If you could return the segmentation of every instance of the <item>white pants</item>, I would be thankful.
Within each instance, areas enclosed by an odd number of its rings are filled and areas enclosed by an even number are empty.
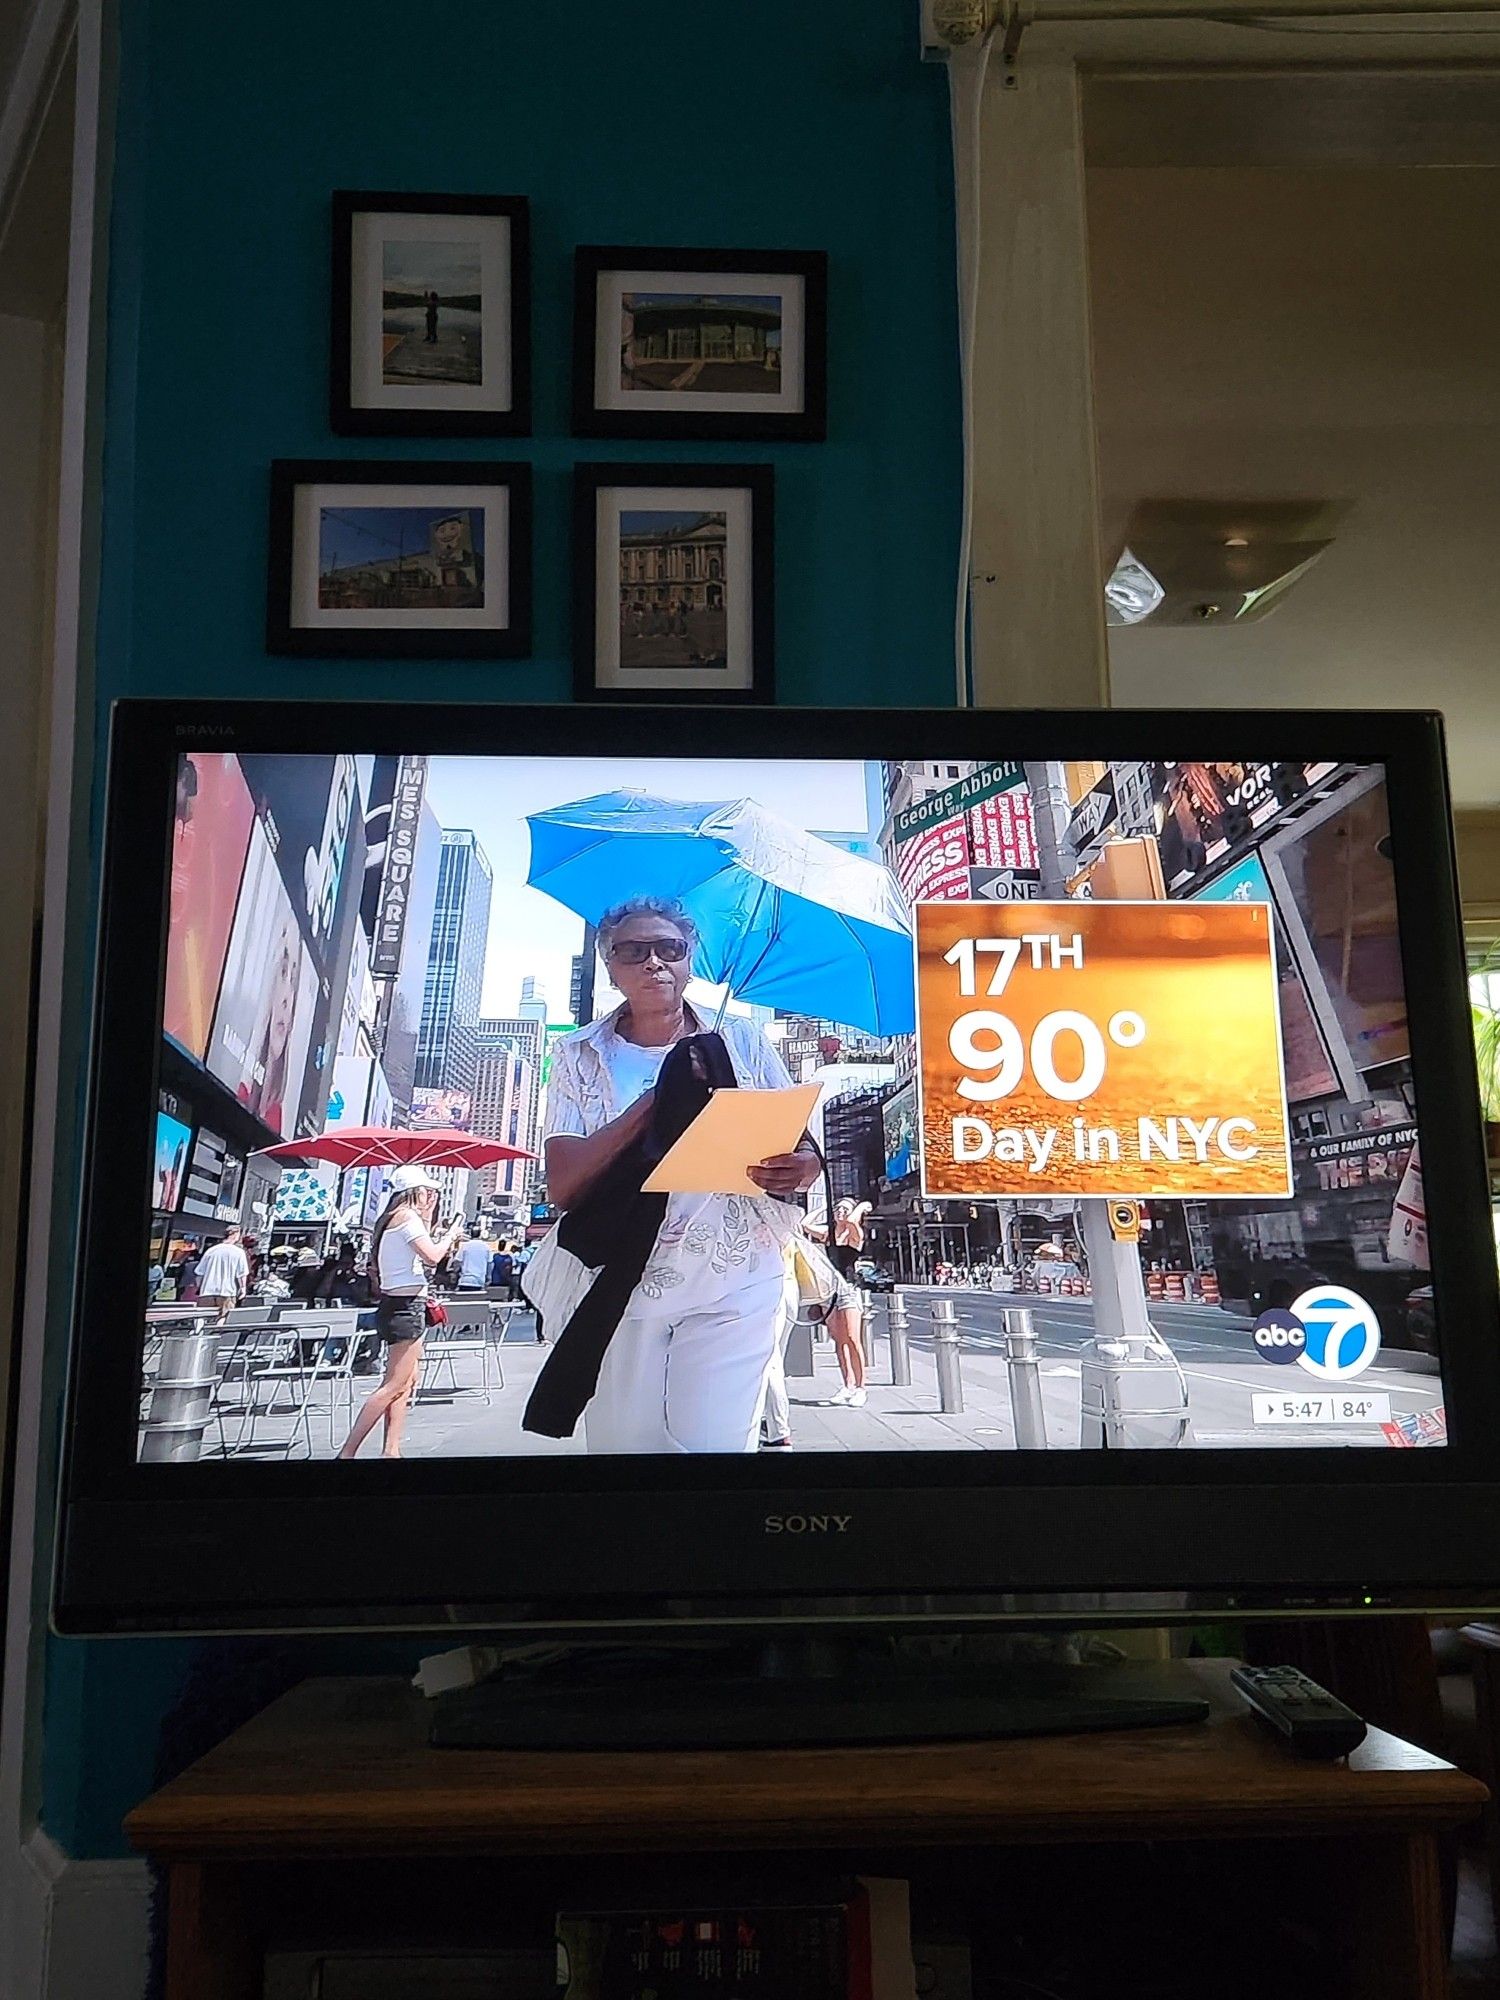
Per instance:
[[[791,1433],[789,1396],[787,1391],[784,1361],[786,1345],[795,1322],[799,1296],[795,1276],[790,1271],[784,1285],[778,1333],[767,1372],[764,1411],[766,1435],[773,1441],[789,1438]]]
[[[597,1389],[585,1412],[586,1443],[590,1455],[756,1452],[768,1371],[782,1327],[783,1278],[779,1259],[764,1277],[748,1278],[734,1294],[700,1302],[647,1299],[637,1290],[606,1350]]]

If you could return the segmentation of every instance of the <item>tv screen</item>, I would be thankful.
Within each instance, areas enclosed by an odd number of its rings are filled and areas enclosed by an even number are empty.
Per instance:
[[[843,1512],[823,1495],[901,1496],[909,1546],[801,1578],[852,1592],[918,1588],[943,1495],[1043,1508],[1048,1482],[1102,1510],[1120,1486],[1127,1514],[1248,1483],[1269,1535],[1276,1491],[1421,1491],[1487,1476],[1494,1294],[1436,727],[1426,718],[631,713],[127,706],[118,718],[91,1149],[90,1237],[75,1363],[72,1493],[138,1501],[170,1540],[195,1501],[234,1538],[287,1521],[418,1520],[429,1505],[567,1498],[553,1561],[560,1592],[580,1589],[579,1541],[601,1542],[654,1493],[653,1589],[766,1588],[689,1549],[661,1562],[694,1494],[759,1494],[757,1554]],[[1240,1525],[1203,1577],[1149,1545],[1124,1570],[1058,1535],[1050,1564],[1003,1541],[969,1555],[969,1588],[1242,1588],[1269,1565]],[[1324,1587],[1415,1582],[1414,1556],[1358,1538],[1312,1559]],[[453,1567],[442,1601],[499,1602],[505,1566]],[[215,1623],[214,1586],[177,1575],[143,1594]],[[436,1601],[412,1550],[379,1583],[395,1607]],[[274,1615],[330,1598],[289,1553]],[[60,1595],[87,1599],[81,1555]],[[1321,1537],[1280,1565],[1295,1582]]]

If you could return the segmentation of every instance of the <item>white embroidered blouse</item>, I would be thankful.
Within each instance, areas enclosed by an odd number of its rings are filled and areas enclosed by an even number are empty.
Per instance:
[[[638,1290],[648,1299],[659,1301],[723,1295],[747,1281],[781,1281],[784,1246],[801,1223],[801,1208],[772,1198],[731,1195],[676,1195],[669,1197],[667,1211]],[[615,1031],[618,1012],[553,1044],[543,1141],[560,1136],[588,1136],[621,1114],[655,1079],[671,1045],[650,1050],[624,1040]],[[538,1248],[527,1273],[525,1289],[552,1325],[566,1316],[587,1284],[585,1269],[555,1244],[555,1230]],[[742,1088],[786,1088],[792,1081],[775,1048],[752,1021],[728,1014],[718,1027]],[[557,1266],[564,1259],[571,1272]]]

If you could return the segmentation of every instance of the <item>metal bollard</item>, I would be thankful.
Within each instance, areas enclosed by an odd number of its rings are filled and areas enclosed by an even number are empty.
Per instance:
[[[203,1436],[211,1421],[214,1389],[217,1381],[216,1356],[219,1334],[216,1328],[202,1332],[168,1335],[163,1341],[159,1371],[153,1388],[148,1414],[142,1426],[141,1458],[144,1463],[194,1461],[200,1456]]]
[[[1005,1337],[1007,1369],[1017,1449],[1048,1449],[1033,1313],[1030,1307],[1002,1309],[1002,1325]]]
[[[889,1294],[886,1310],[888,1339],[890,1354],[891,1381],[894,1386],[910,1386],[912,1378],[908,1340],[909,1327],[906,1303],[903,1295],[896,1289]]]
[[[964,1410],[959,1348],[960,1337],[954,1300],[937,1298],[931,1306],[932,1332],[939,1387],[940,1407],[943,1413],[960,1413]]]

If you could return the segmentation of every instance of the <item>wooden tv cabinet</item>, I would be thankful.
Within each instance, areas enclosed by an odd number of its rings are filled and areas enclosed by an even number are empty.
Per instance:
[[[1315,1990],[1365,1999],[1439,2000],[1446,1986],[1436,1836],[1482,1809],[1484,1787],[1439,1759],[1376,1729],[1347,1763],[1297,1763],[1252,1720],[1228,1683],[1228,1661],[1113,1670],[1112,1688],[1205,1694],[1213,1708],[1205,1725],[1114,1734],[882,1748],[639,1753],[454,1751],[427,1746],[422,1702],[398,1679],[322,1679],[302,1684],[141,1805],[126,1822],[131,1839],[167,1871],[169,2000],[249,2000],[260,1993],[263,1952],[289,1939],[373,1944],[546,1938],[555,1907],[602,1895],[671,1898],[707,1869],[731,1870],[736,1885],[804,1880],[818,1867],[909,1876],[917,1902],[935,1898],[970,1927],[978,1995],[996,1981],[1019,1937],[1046,1922],[1063,1938],[1090,1924],[1133,1950],[1132,1913],[1159,1899],[1169,1956],[1192,1953],[1194,1926],[1210,1922],[1257,1977],[1281,1981],[1287,1952],[1321,1958]],[[1301,1992],[1297,1977],[1263,1990]]]

